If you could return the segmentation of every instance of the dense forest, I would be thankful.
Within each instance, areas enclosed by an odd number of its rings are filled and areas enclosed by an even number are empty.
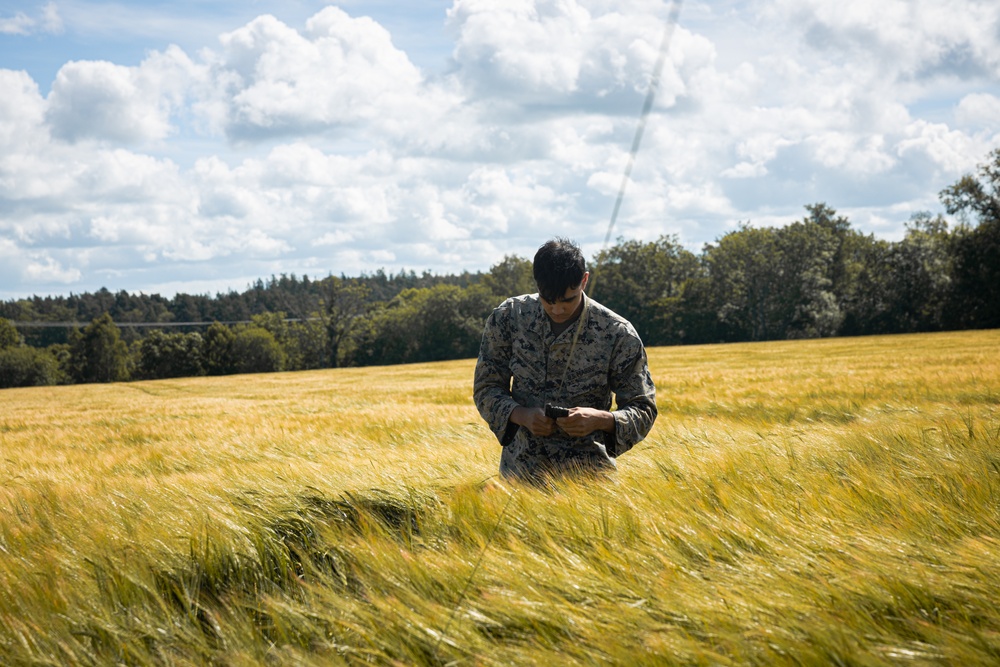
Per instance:
[[[668,235],[651,242],[621,239],[591,259],[591,296],[631,320],[648,346],[917,332],[1000,327],[1000,152],[997,148],[980,168],[939,193],[952,222],[923,212],[912,217],[900,242],[881,240],[852,229],[850,221],[823,203],[807,205],[804,218],[782,228],[759,228],[745,223],[693,254]],[[392,364],[475,357],[485,317],[505,297],[534,291],[530,259],[509,255],[484,273],[443,276],[410,272],[317,278],[282,275],[227,294],[159,296],[101,290],[92,294],[23,299],[0,303],[0,387]]]

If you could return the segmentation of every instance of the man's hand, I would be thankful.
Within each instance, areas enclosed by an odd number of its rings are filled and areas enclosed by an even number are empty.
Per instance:
[[[585,407],[575,407],[569,409],[569,416],[555,420],[558,427],[568,435],[576,437],[585,437],[596,431],[602,431],[613,434],[615,426],[615,421],[611,412]]]
[[[550,436],[556,431],[556,420],[546,417],[543,408],[530,408],[519,406],[514,409],[511,415],[510,420],[515,423],[526,428],[535,436]]]
[[[584,437],[596,431],[614,433],[615,423],[614,418],[611,412],[584,407],[569,408],[569,417],[554,419],[547,417],[543,408],[530,408],[519,406],[512,413],[510,418],[512,422],[526,428],[535,436],[544,437],[553,435],[556,431],[557,427],[568,435],[575,437]]]

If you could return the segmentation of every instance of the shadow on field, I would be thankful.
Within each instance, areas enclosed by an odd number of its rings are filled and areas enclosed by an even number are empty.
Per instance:
[[[266,604],[266,599],[304,600],[310,585],[329,587],[351,598],[364,600],[366,595],[356,555],[343,545],[355,538],[376,536],[408,544],[420,533],[423,520],[441,501],[429,495],[403,498],[376,489],[360,493],[346,493],[335,499],[315,493],[296,497],[288,510],[247,530],[246,539],[251,549],[239,549],[232,539],[206,532],[200,537],[191,536],[188,556],[181,554],[171,563],[157,562],[153,556],[133,556],[127,563],[112,557],[89,562],[103,607],[135,618],[152,611],[148,627],[133,626],[131,641],[122,641],[121,634],[101,621],[78,623],[72,632],[96,655],[128,664],[165,651],[179,639],[163,635],[163,616],[171,618],[175,633],[186,636],[185,645],[208,661],[224,648],[233,610],[241,610],[258,635],[269,641],[278,639],[279,629]],[[259,507],[244,500],[239,503],[259,516]]]

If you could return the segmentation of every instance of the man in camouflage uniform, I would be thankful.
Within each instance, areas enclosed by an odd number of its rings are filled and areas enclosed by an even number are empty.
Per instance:
[[[598,472],[615,470],[615,458],[646,437],[656,417],[655,391],[641,339],[628,321],[585,295],[589,275],[580,249],[565,239],[556,239],[541,246],[534,258],[533,274],[540,293],[509,298],[496,308],[486,322],[475,373],[474,400],[480,413],[503,447],[500,463],[501,476],[537,482],[550,475],[579,471]],[[567,416],[555,418],[546,415],[546,404],[569,408]],[[611,411],[613,392],[617,409]]]

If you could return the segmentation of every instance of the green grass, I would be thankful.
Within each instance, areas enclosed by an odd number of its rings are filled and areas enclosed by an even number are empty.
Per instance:
[[[621,458],[614,482],[565,481],[548,490],[509,486],[495,479],[500,449],[470,403],[473,360],[411,366],[0,391],[0,664],[11,665],[549,665],[992,665],[1000,656],[1000,331],[650,349],[661,415],[648,439]]]

